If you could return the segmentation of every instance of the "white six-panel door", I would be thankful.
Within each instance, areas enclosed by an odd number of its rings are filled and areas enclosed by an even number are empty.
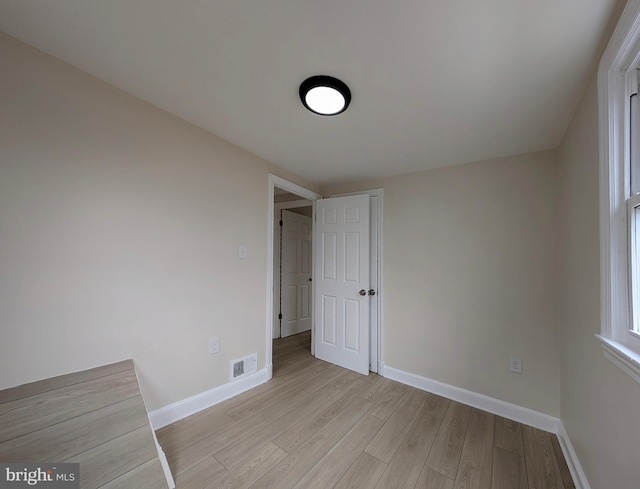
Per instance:
[[[312,297],[311,290],[311,273],[312,261],[311,248],[312,222],[311,218],[283,209],[282,214],[283,227],[282,232],[282,255],[281,259],[282,279],[281,291],[282,309],[282,325],[281,336],[284,337],[310,330],[311,326]]]
[[[314,238],[315,272],[313,277],[315,286],[315,299],[314,323],[316,331],[314,337],[315,353],[318,358],[367,375],[369,371],[369,226],[369,195],[356,195],[326,199],[316,201],[316,214]]]

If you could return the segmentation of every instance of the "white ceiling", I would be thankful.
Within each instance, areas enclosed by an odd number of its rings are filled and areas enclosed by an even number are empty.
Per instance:
[[[581,96],[621,0],[220,0],[0,0],[0,30],[5,32],[292,171],[316,183],[323,184],[410,172],[436,167],[557,147]],[[306,78],[319,73],[338,77],[349,85],[354,96],[347,112],[335,117],[321,117],[308,112],[299,101],[298,86]]]

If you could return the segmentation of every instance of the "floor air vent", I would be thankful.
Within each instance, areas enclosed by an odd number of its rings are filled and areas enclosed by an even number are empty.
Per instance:
[[[231,381],[236,380],[245,376],[257,372],[257,352],[248,356],[239,359],[231,360]]]

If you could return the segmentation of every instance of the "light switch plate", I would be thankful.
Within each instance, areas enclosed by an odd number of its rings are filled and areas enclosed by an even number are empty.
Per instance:
[[[522,374],[522,362],[521,358],[512,356],[510,358],[510,371],[518,374]]]

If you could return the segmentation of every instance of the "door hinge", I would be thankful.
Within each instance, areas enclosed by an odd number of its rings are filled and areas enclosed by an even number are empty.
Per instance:
[[[278,317],[279,320],[282,320],[283,319],[283,315],[281,314],[279,314]]]
[[[279,222],[279,226],[281,226],[282,228],[283,224],[283,220],[280,220]]]

